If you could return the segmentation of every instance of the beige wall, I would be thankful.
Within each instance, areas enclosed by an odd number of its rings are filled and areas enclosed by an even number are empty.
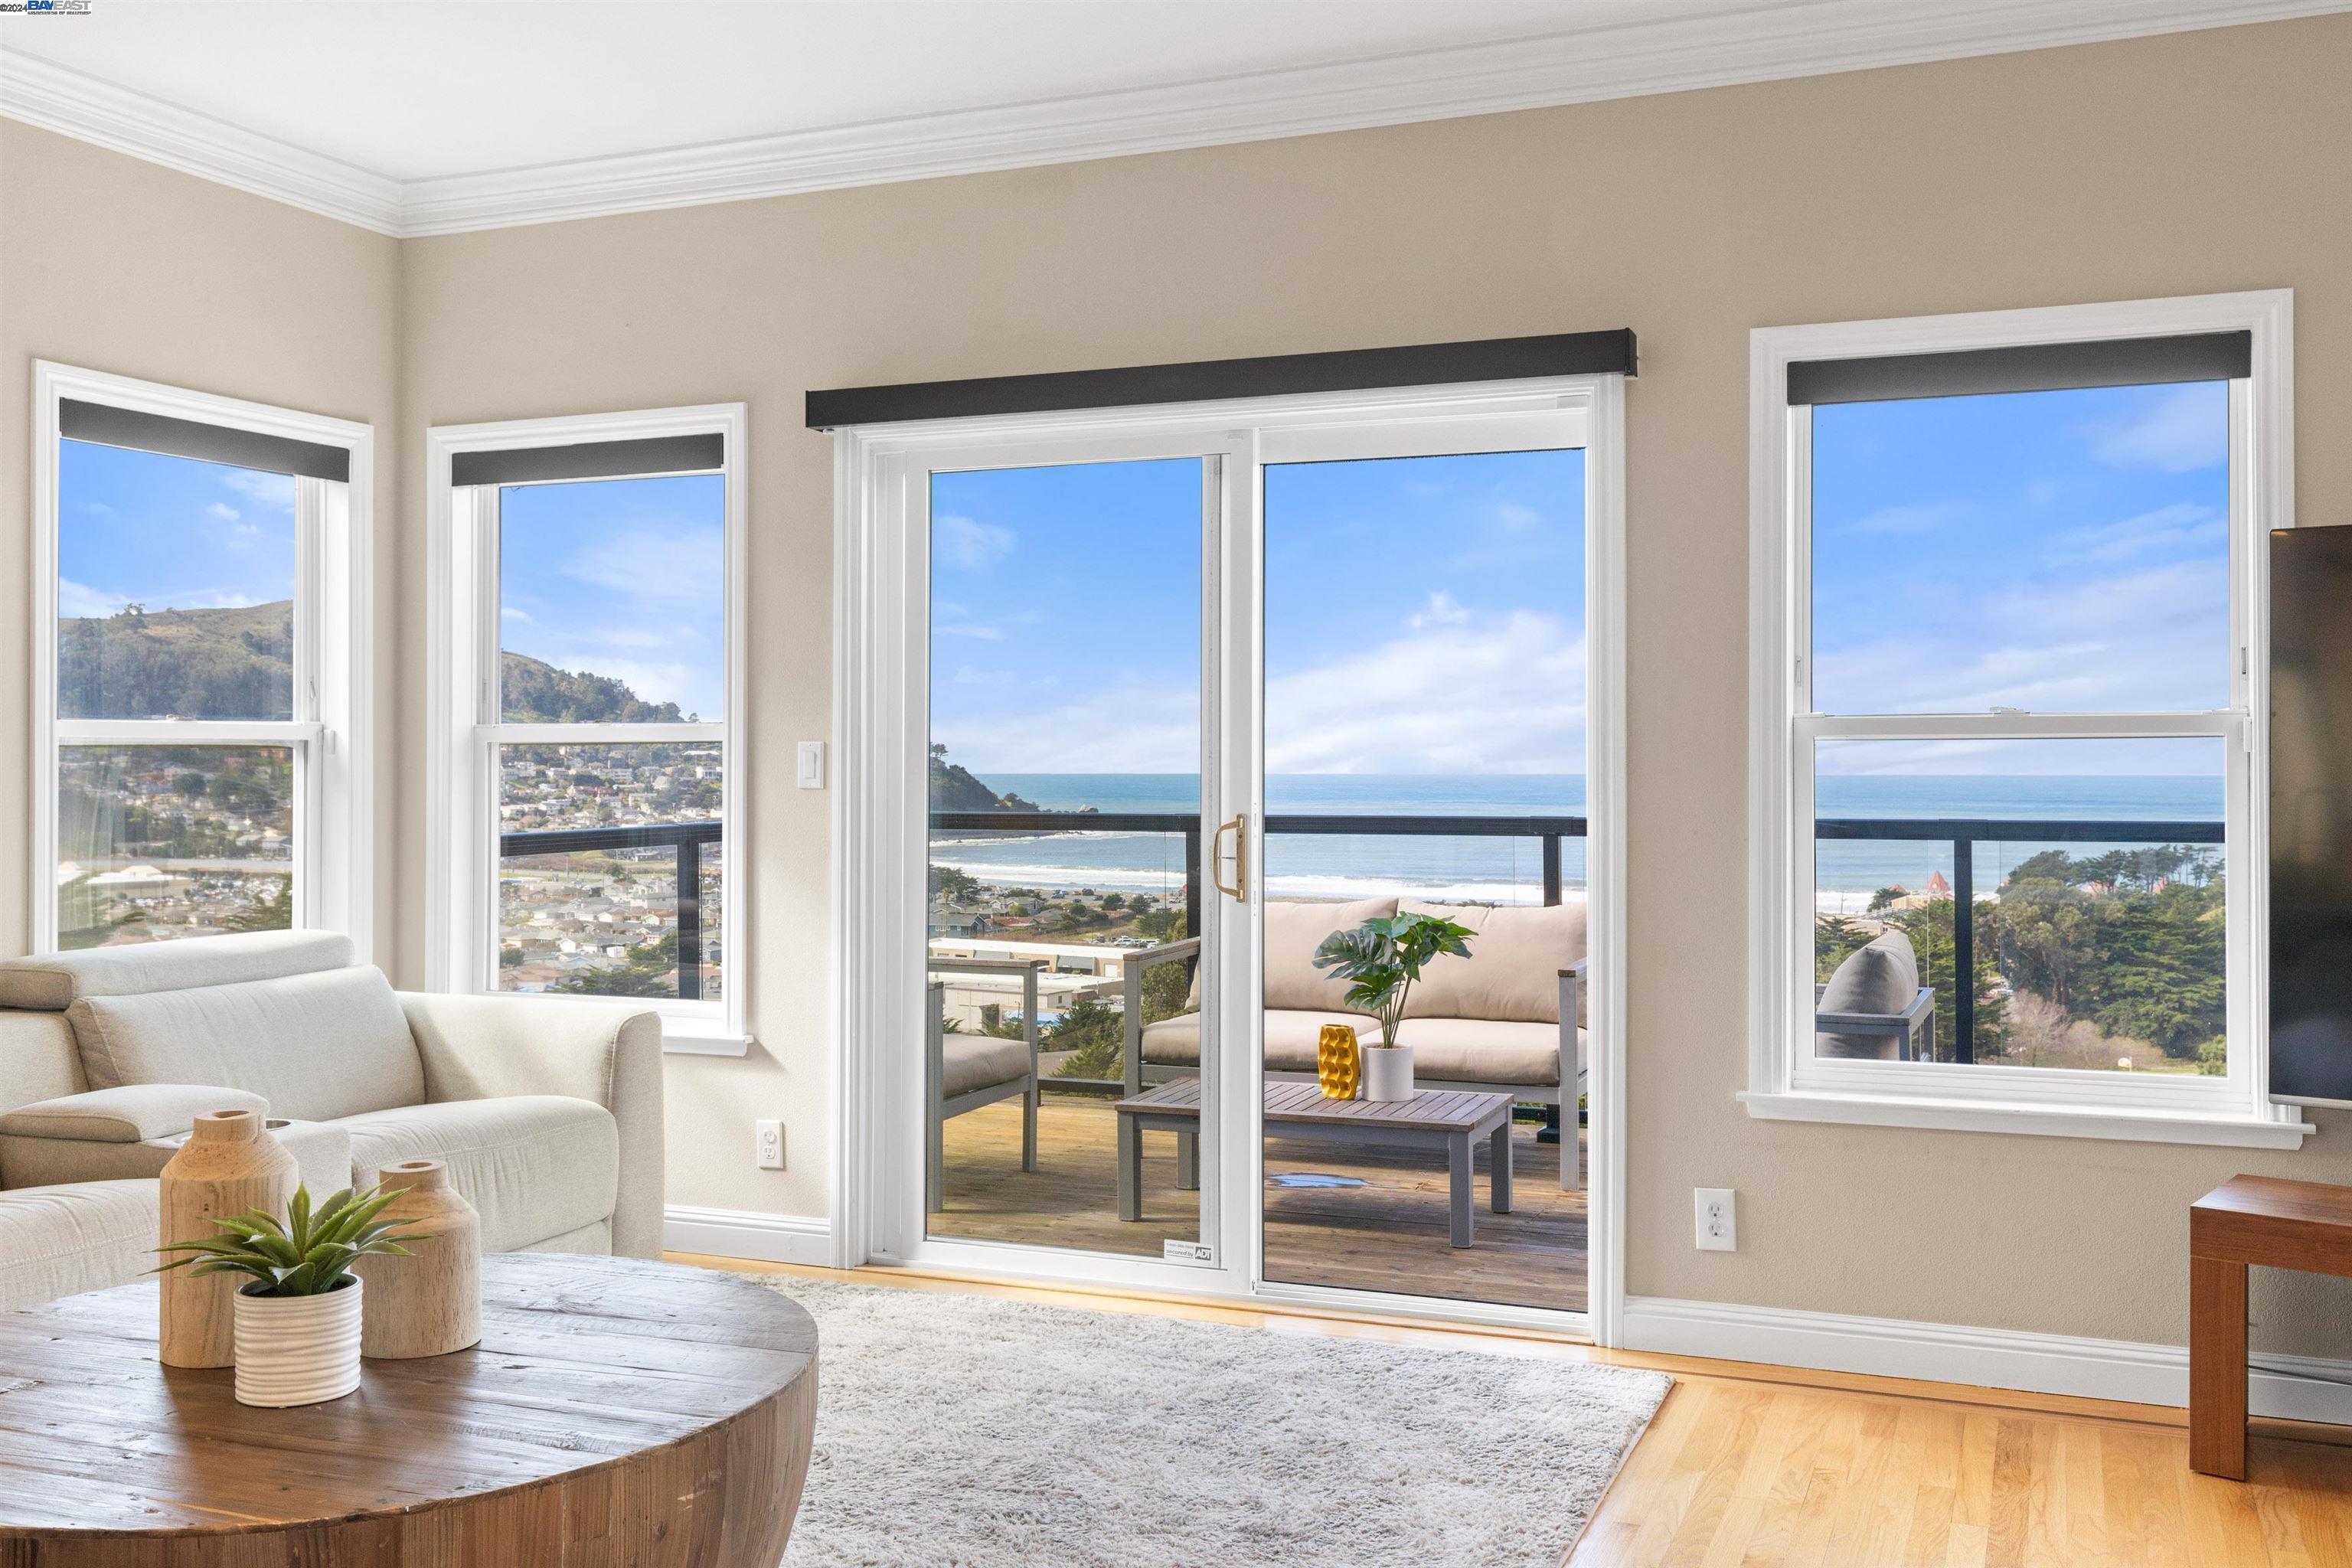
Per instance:
[[[2183,1337],[2186,1203],[2241,1168],[2352,1182],[2352,1123],[2322,1112],[2323,1134],[2298,1154],[1752,1122],[1732,1100],[1745,1074],[1746,334],[1757,325],[2284,286],[2297,289],[2299,509],[2307,524],[2352,520],[2352,217],[2343,153],[2352,143],[2352,18],[2334,18],[1441,123],[422,240],[401,247],[400,427],[404,468],[425,425],[742,398],[751,404],[751,1007],[760,1043],[749,1059],[671,1061],[673,1201],[800,1215],[824,1211],[827,1131],[827,796],[792,788],[792,746],[829,728],[830,451],[800,424],[806,388],[1629,325],[1641,334],[1643,372],[1629,395],[1631,821],[1630,1284],[1633,1292],[2154,1341]],[[2259,1337],[2284,1348],[2352,1352],[2337,1287],[2263,1285]],[[421,758],[425,550],[411,493],[398,552],[404,741]],[[421,971],[423,777],[401,774],[400,973]],[[1739,1189],[1742,1251],[1702,1256],[1690,1247],[1689,1188]],[[792,1169],[751,1168],[750,1121],[786,1118]],[[177,176],[108,171],[105,186],[171,185]]]
[[[30,731],[27,648],[32,362],[41,359],[372,424],[376,427],[376,657],[380,669],[395,667],[398,544],[395,355],[399,245],[383,236],[0,119],[0,952],[22,952],[28,939],[29,811],[23,740]],[[376,745],[381,756],[401,738],[398,686],[388,682],[377,693]],[[387,859],[375,893],[379,946],[389,953],[398,889]],[[396,826],[396,777],[385,767],[377,802],[378,839],[388,846]]]

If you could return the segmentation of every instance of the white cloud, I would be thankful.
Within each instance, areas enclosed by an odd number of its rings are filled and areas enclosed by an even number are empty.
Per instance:
[[[1408,635],[1332,663],[1269,681],[1265,700],[1266,767],[1273,773],[1579,773],[1584,767],[1585,652],[1583,638],[1555,616],[1515,610],[1496,616],[1472,614],[1433,624],[1414,616]]]
[[[2214,508],[2183,500],[2117,522],[2069,531],[2054,541],[2058,559],[2115,563],[2151,552],[2192,548],[2209,548],[2217,552],[2226,543],[2226,519]]]
[[[68,618],[104,617],[117,613],[130,602],[127,598],[60,577],[58,587],[58,615]]]
[[[2179,387],[2131,416],[2086,423],[2078,432],[2090,439],[2093,455],[2100,461],[2117,467],[2154,468],[2164,472],[2186,472],[2222,463],[2227,458],[2226,400],[2218,389],[2209,384]]]
[[[1415,630],[1431,626],[1465,624],[1471,618],[1470,612],[1464,608],[1449,593],[1440,590],[1431,594],[1426,609],[1409,617],[1408,626]]]
[[[501,607],[500,615],[502,619],[512,621],[521,625],[535,626],[541,624],[527,612],[516,606],[507,605]]]
[[[1016,540],[1012,531],[960,515],[945,514],[934,518],[932,527],[933,549],[938,557],[954,566],[970,571],[981,571],[1011,552]]]
[[[1899,504],[1872,512],[1846,525],[1841,532],[1898,535],[1915,535],[1934,531],[1971,514],[1975,509],[1969,502],[1954,500],[1929,502]]]
[[[88,514],[101,517],[111,517],[116,515],[116,510],[106,502],[91,500],[84,500],[77,502],[79,510]]]
[[[225,504],[217,501],[208,505],[205,510],[205,515],[217,521],[231,522],[237,521],[242,515],[238,510]]]
[[[242,469],[228,469],[220,476],[225,487],[255,504],[290,510],[294,503],[295,481],[291,476]]]
[[[674,527],[655,526],[619,534],[570,557],[562,565],[563,574],[645,605],[676,607],[716,606],[719,598],[720,531],[716,526],[679,523]]]
[[[2216,706],[2227,700],[2227,592],[2210,563],[2189,561],[2062,584],[2025,582],[1939,607],[1933,625],[1820,653],[1815,677],[1816,698],[1829,712],[1984,712],[1996,704],[2040,711],[2160,711]]]
[[[1199,767],[1201,740],[1199,695],[1192,688],[1157,688],[1127,682],[1102,687],[1080,701],[1050,708],[1034,705],[1014,711],[934,722],[931,740],[947,744],[952,756],[979,772],[1192,773]]]
[[[1517,532],[1538,527],[1544,522],[1542,512],[1522,503],[1507,500],[1495,501],[1491,509],[1492,521],[1505,531]]]

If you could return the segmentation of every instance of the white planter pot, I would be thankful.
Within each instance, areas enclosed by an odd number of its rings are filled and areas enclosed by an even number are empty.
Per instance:
[[[1415,1096],[1412,1047],[1365,1047],[1360,1053],[1362,1064],[1361,1098],[1367,1101],[1386,1102],[1408,1100]]]
[[[236,1294],[234,1306],[235,1395],[239,1404],[280,1408],[331,1400],[353,1392],[360,1383],[363,1282],[354,1276],[349,1283],[323,1295],[278,1298]]]

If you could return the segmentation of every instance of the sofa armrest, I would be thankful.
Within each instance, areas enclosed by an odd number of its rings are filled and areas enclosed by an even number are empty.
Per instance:
[[[218,1110],[245,1110],[267,1116],[267,1102],[261,1096],[232,1089],[175,1084],[147,1084],[89,1091],[28,1105],[0,1117],[0,1189],[154,1178],[187,1142],[196,1115]],[[338,1124],[268,1120],[270,1133],[296,1160],[302,1180],[319,1195],[348,1184],[352,1179],[349,1134]]]
[[[1142,1091],[1143,975],[1148,967],[1198,956],[1202,939],[1192,937],[1146,949],[1129,951],[1123,959],[1123,1073],[1125,1090],[1129,1098]]]
[[[662,1031],[658,1014],[587,998],[400,994],[399,997],[424,1062],[427,1103],[541,1094],[566,1095],[601,1104],[614,1116],[620,1148],[616,1205],[612,1223],[614,1251],[624,1256],[656,1258],[661,1251],[665,1184]]]
[[[130,1085],[87,1091],[29,1104],[0,1116],[0,1137],[68,1140],[90,1142],[129,1144],[191,1131],[196,1115],[214,1110],[248,1110],[266,1117],[269,1107],[262,1096],[236,1089],[161,1083]]]

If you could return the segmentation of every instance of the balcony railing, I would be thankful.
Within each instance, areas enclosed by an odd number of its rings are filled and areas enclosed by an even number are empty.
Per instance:
[[[716,820],[678,824],[503,832],[499,842],[501,858],[589,852],[667,848],[674,852],[676,900],[677,995],[680,1000],[699,1000],[704,994],[705,963],[701,917],[700,852],[704,846],[721,843],[721,824]]]
[[[1953,927],[1954,1060],[1972,1063],[1975,1034],[1974,846],[1980,842],[2016,844],[2097,843],[2120,844],[2223,844],[2226,825],[2214,820],[2090,820],[2068,819],[1870,818],[1816,818],[1817,840],[1936,842],[1948,844],[1952,852]]]

